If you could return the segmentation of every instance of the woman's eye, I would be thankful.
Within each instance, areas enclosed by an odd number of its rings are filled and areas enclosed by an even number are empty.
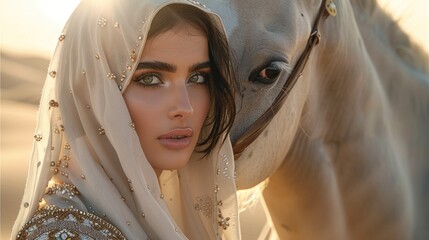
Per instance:
[[[148,74],[144,74],[139,77],[135,79],[135,81],[141,84],[148,86],[161,84],[163,83],[161,80],[159,75],[158,74],[150,73]]]
[[[196,73],[192,75],[188,80],[188,82],[198,84],[205,84],[207,79],[207,74],[200,73]]]

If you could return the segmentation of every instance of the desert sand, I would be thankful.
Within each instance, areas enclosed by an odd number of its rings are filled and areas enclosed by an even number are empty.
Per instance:
[[[9,239],[10,231],[17,214],[22,197],[28,165],[31,153],[33,138],[33,133],[36,125],[37,109],[43,83],[45,77],[48,64],[48,59],[13,57],[2,52],[1,59],[1,137],[0,142],[1,150],[1,239]]]

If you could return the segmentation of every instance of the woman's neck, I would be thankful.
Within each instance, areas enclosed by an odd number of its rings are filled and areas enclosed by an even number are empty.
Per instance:
[[[158,179],[159,182],[159,180],[163,170],[158,168],[153,167],[153,171],[154,170],[156,175]]]

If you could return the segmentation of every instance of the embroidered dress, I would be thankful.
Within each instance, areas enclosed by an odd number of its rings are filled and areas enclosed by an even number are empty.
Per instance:
[[[47,206],[38,210],[33,217],[23,228],[24,229],[17,234],[17,239],[53,239],[58,240],[91,239],[98,239],[96,240],[108,239],[117,240],[126,239],[124,235],[115,227],[99,217],[93,214],[87,213],[74,208],[59,208],[55,206]]]

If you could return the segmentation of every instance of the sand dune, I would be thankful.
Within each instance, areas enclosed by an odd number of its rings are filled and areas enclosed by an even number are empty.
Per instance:
[[[12,101],[6,101],[2,100],[1,107],[1,185],[1,203],[2,239],[8,239],[13,222],[16,217],[23,191],[28,167],[28,162],[31,152],[31,147],[33,139],[33,133],[35,126],[37,107],[31,104]]]
[[[29,160],[31,153],[34,131],[36,123],[36,115],[43,82],[46,76],[46,71],[48,64],[48,60],[37,58],[18,58],[2,53],[1,58],[1,140],[0,138],[1,154],[1,239],[9,239],[11,228],[18,212],[20,202],[22,197]]]

